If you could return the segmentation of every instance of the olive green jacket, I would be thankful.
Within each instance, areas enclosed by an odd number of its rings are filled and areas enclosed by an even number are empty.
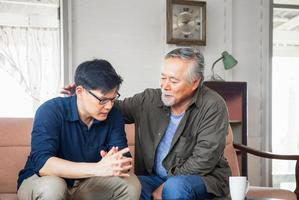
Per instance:
[[[228,178],[231,173],[227,162],[223,155],[228,125],[228,114],[226,105],[223,99],[215,92],[204,86],[197,90],[192,99],[192,103],[187,110],[178,127],[172,141],[169,153],[163,161],[163,165],[168,172],[168,176],[179,175],[199,175],[203,177],[208,192],[224,198],[229,193],[228,184]],[[137,94],[132,97],[116,102],[116,106],[120,109],[123,114],[126,123],[135,123],[135,171],[137,175],[149,175],[153,174],[153,169],[156,149],[169,123],[170,117],[170,108],[165,106],[161,100],[161,89],[146,89],[144,92]]]

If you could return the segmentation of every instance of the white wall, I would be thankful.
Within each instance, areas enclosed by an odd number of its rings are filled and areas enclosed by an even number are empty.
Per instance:
[[[112,64],[123,77],[125,81],[120,91],[123,97],[128,96],[141,91],[145,88],[150,87],[158,87],[160,65],[162,61],[162,56],[164,53],[165,43],[164,24],[165,19],[164,15],[165,5],[160,0],[146,1],[135,0],[125,1],[111,0],[107,1],[91,0],[77,0],[73,2],[73,63],[74,67],[84,60],[97,57],[109,60]]]
[[[103,58],[109,60],[116,69],[123,77],[125,81],[120,91],[123,97],[132,95],[148,87],[159,87],[159,70],[165,53],[178,46],[166,44],[166,0],[129,0],[125,1],[113,0],[106,1],[94,0],[72,0],[72,61],[74,69],[81,61],[93,58]],[[210,74],[210,67],[214,60],[218,58],[223,50],[227,50],[233,54],[239,62],[238,66],[225,73],[220,64],[216,66],[218,73],[227,80],[242,81],[248,81],[248,121],[249,145],[261,149],[262,132],[266,129],[266,123],[263,121],[266,107],[262,105],[266,98],[265,81],[267,81],[268,58],[269,14],[269,0],[208,0],[207,5],[207,45],[199,48],[203,51],[206,61],[206,77]],[[257,185],[264,184],[262,177],[261,164],[253,165],[254,158],[249,157],[249,176],[251,183]]]
[[[166,1],[157,0],[145,1],[136,0],[124,1],[112,0],[108,1],[90,0],[72,0],[72,48],[73,66],[74,68],[81,62],[87,59],[96,58],[103,58],[109,60],[125,80],[121,90],[122,96],[128,96],[140,91],[148,87],[158,87],[160,67],[163,59],[163,55],[172,49],[176,48],[176,45],[166,45]],[[208,17],[207,32],[207,46],[201,48],[205,55],[207,68],[207,73],[213,61],[220,56],[221,52],[225,49],[230,51],[231,45],[229,42],[231,35],[227,36],[227,32],[232,30],[224,31],[224,26],[230,26],[231,22],[231,18],[224,16],[225,8],[224,2],[232,2],[226,1],[213,0],[208,2],[207,7]],[[224,22],[229,18],[230,22]]]
[[[238,59],[239,63],[232,71],[233,81],[246,81],[248,84],[248,144],[253,147],[264,150],[268,148],[266,139],[269,123],[267,115],[270,105],[269,98],[270,92],[268,88],[270,72],[269,67],[269,29],[270,1],[266,0],[234,0],[233,3],[232,38],[233,54]],[[269,171],[260,169],[265,167],[265,163],[256,157],[249,156],[249,176],[251,182],[264,185],[268,184],[265,179],[268,175]]]

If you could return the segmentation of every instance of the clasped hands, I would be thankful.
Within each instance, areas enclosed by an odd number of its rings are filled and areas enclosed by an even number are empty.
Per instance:
[[[132,158],[126,157],[122,155],[130,151],[128,147],[118,151],[118,147],[112,147],[112,148],[109,152],[101,151],[100,154],[102,157],[101,161],[99,161],[96,165],[94,173],[95,176],[113,176],[126,177],[130,176],[129,172],[132,167]]]
[[[102,160],[99,162],[104,161],[105,163],[110,163],[109,159],[112,158],[112,159],[111,163],[115,163],[111,165],[112,167],[111,169],[107,168],[107,174],[113,174],[110,176],[118,176],[125,177],[129,176],[129,171],[132,167],[131,160],[132,162],[132,158],[124,157],[123,154],[129,152],[129,149],[127,148],[123,149],[120,151],[118,151],[118,147],[112,147],[112,148],[108,153],[102,150],[100,153],[101,157],[102,155]],[[164,183],[161,185],[152,193],[153,199],[157,200],[161,200],[162,198],[162,192],[164,185]],[[110,164],[106,165],[108,166]]]

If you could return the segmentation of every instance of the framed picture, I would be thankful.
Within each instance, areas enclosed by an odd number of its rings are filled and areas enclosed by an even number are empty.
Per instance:
[[[183,0],[167,0],[167,44],[192,45],[206,45],[206,2],[201,1]]]

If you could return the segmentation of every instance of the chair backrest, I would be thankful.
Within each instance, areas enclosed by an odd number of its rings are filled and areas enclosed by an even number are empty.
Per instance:
[[[240,176],[240,173],[238,160],[236,152],[233,145],[233,133],[231,128],[229,125],[226,139],[226,144],[224,152],[224,155],[227,160],[232,172],[232,176]]]
[[[296,200],[297,198],[295,193],[289,190],[277,188],[267,187],[250,186],[249,189],[248,193],[246,195],[247,198],[254,199],[268,198],[281,199],[292,200]],[[229,125],[228,132],[226,138],[226,146],[224,151],[224,155],[226,158],[231,169],[233,177],[234,176],[240,176],[239,163],[237,156],[236,151],[233,145],[233,133],[231,128]]]

